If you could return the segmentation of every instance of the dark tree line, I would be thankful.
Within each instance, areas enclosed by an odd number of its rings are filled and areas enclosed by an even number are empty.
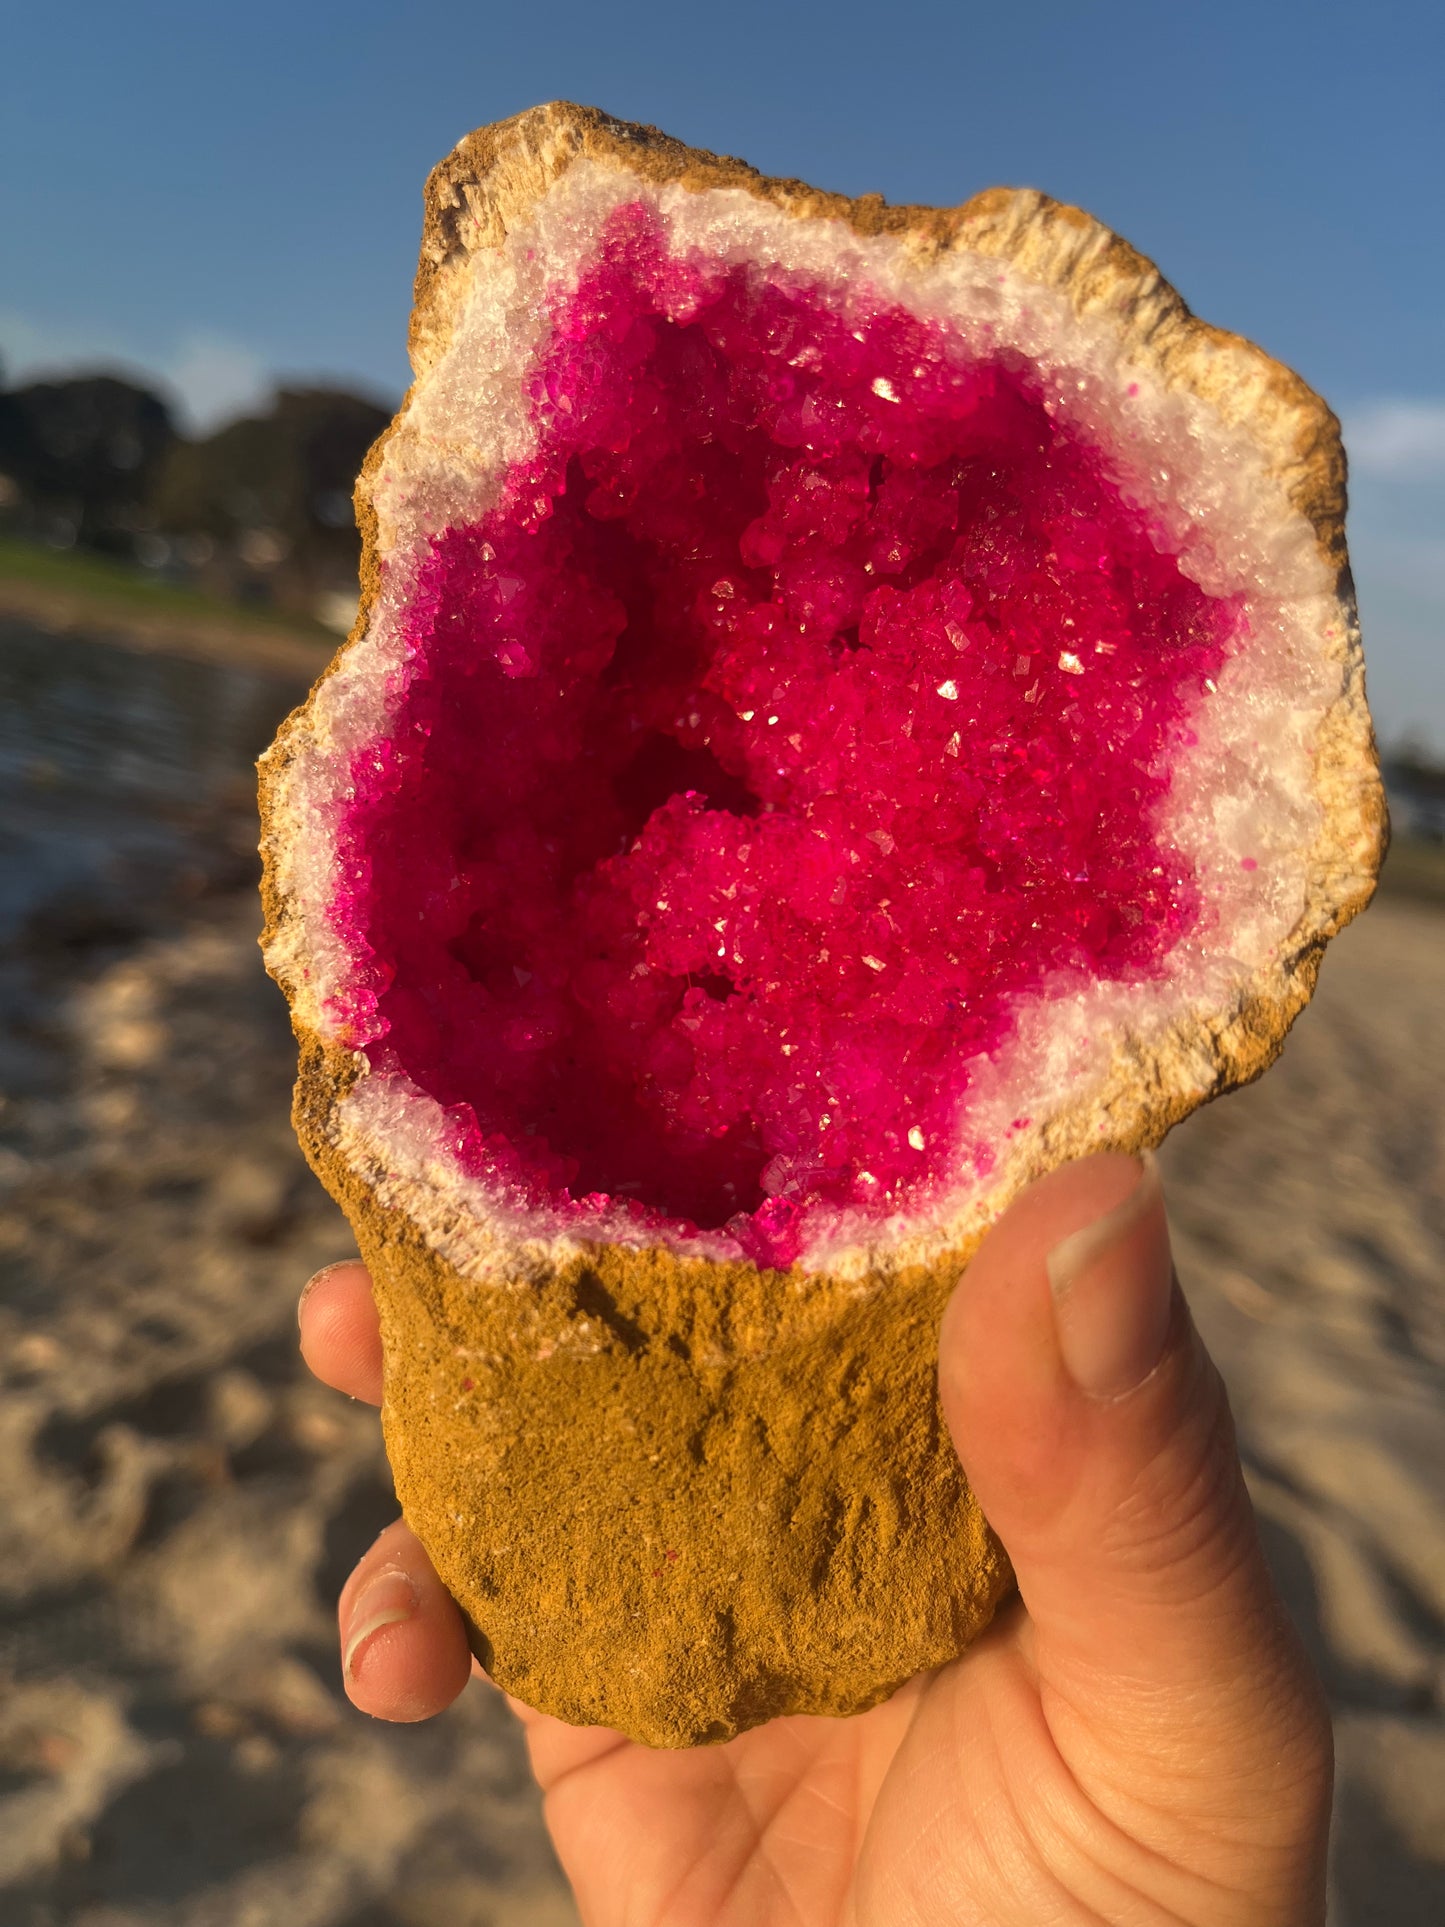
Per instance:
[[[96,548],[127,551],[134,526],[177,434],[170,411],[160,397],[114,376],[98,376],[39,382],[0,393],[0,470],[9,480],[12,514],[39,533],[71,538]]]
[[[365,454],[390,417],[385,409],[357,395],[333,388],[281,388],[265,412],[235,421],[202,438],[186,439],[160,395],[116,376],[94,375],[0,388],[0,528],[57,547],[77,546],[118,556],[225,593],[310,611],[355,589],[358,548],[350,494]]]

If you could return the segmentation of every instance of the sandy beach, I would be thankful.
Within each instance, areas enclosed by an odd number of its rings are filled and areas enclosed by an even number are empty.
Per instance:
[[[394,1510],[374,1414],[310,1383],[296,1355],[295,1299],[310,1270],[349,1251],[347,1228],[302,1164],[287,1118],[294,1055],[281,998],[260,970],[246,762],[297,692],[295,666],[277,660],[232,694],[245,712],[205,793],[185,785],[117,867],[58,751],[17,749],[3,770],[15,803],[1,856],[51,864],[44,887],[12,904],[0,965],[0,1927],[556,1927],[575,1918],[549,1849],[517,1734],[500,1701],[481,1685],[427,1728],[384,1729],[352,1710],[341,1695],[331,1604],[349,1564]],[[1270,1559],[1335,1705],[1339,1756],[1332,1927],[1432,1927],[1445,1917],[1445,1041],[1441,911],[1388,895],[1330,951],[1320,988],[1276,1071],[1185,1125],[1164,1152],[1182,1280],[1227,1380]],[[70,810],[97,853],[91,871],[52,860],[45,828]],[[48,632],[33,609],[0,619],[0,650],[35,654]],[[186,703],[215,706],[218,682],[182,691]],[[152,823],[151,802],[107,819]]]

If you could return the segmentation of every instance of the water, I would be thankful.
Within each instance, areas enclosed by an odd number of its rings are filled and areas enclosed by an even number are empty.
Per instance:
[[[255,870],[254,761],[287,711],[304,693],[304,684],[275,672],[141,653],[79,635],[49,633],[21,620],[0,618],[0,953],[39,937],[71,942],[149,927],[172,902],[240,882]]]

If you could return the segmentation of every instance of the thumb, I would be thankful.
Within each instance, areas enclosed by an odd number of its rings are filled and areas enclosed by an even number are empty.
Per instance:
[[[1161,1750],[1177,1737],[1183,1707],[1193,1742],[1207,1756],[1212,1736],[1240,1769],[1241,1744],[1277,1761],[1286,1736],[1263,1708],[1318,1738],[1320,1696],[1266,1569],[1241,1471],[1223,1385],[1198,1336],[1174,1276],[1161,1183],[1155,1161],[1108,1153],[1061,1168],[1025,1192],[991,1231],[948,1306],[941,1337],[940,1392],[954,1442],[983,1510],[1011,1555],[1029,1622],[1025,1638],[1043,1687],[1085,1721],[1095,1742],[1113,1736],[1139,1754],[1156,1726]]]

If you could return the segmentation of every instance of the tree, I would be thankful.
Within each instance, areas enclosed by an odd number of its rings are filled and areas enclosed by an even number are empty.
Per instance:
[[[308,607],[320,594],[355,585],[359,548],[350,501],[355,479],[369,447],[389,421],[387,409],[341,389],[280,389],[268,414],[236,420],[202,440],[174,444],[158,477],[151,503],[157,527],[172,535],[210,538],[231,577],[267,581],[277,602]]]
[[[167,404],[154,392],[115,376],[94,375],[25,385],[0,394],[0,469],[19,491],[22,523],[41,533],[126,552],[131,550],[159,464],[177,437]]]

